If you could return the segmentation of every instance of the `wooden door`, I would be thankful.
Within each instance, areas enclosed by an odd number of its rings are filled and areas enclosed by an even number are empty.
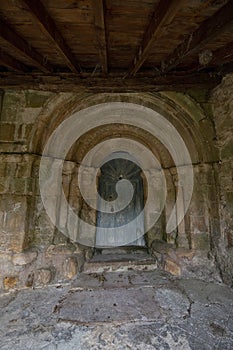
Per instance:
[[[98,190],[99,194],[106,202],[106,209],[111,212],[105,213],[102,211],[98,211],[97,216],[96,247],[113,247],[125,245],[137,245],[144,246],[145,243],[143,235],[144,231],[144,219],[143,215],[139,215],[143,209],[143,181],[141,177],[141,168],[136,164],[130,160],[122,158],[118,158],[107,161],[101,168],[101,174],[99,178],[99,183]],[[116,185],[118,181],[124,179],[129,180],[133,187],[134,192],[130,203],[123,209],[119,211],[117,207],[122,207],[119,201],[117,206],[115,201],[117,198]],[[109,228],[116,228],[113,233]],[[127,229],[124,227],[127,223]]]

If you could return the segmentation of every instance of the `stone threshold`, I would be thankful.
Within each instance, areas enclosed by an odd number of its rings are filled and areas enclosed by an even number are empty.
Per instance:
[[[83,273],[95,273],[114,272],[137,271],[153,271],[157,268],[157,264],[156,259],[149,255],[146,248],[142,247],[119,247],[115,248],[108,248],[102,250],[101,254],[95,254],[90,261],[86,262],[84,265]]]

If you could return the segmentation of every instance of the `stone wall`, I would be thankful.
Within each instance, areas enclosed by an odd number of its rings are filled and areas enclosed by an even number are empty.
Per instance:
[[[216,251],[217,261],[221,268],[222,277],[228,284],[233,285],[233,75],[229,75],[224,78],[222,83],[214,90],[212,98],[213,108],[217,138],[217,143],[220,155],[220,160],[217,169],[219,177],[220,207],[220,227],[221,235],[218,244],[218,248]]]
[[[86,258],[91,251],[77,244],[71,243],[69,239],[56,230],[46,213],[40,196],[38,176],[39,172],[40,156],[29,152],[30,144],[36,123],[42,110],[53,96],[51,93],[26,91],[19,92],[7,91],[1,94],[0,145],[1,150],[0,157],[0,275],[0,288],[8,289],[28,286],[36,286],[72,278],[81,270]]]
[[[104,94],[92,97],[86,102],[71,94],[53,94],[45,92],[23,91],[19,92],[7,91],[1,94],[0,147],[0,266],[0,287],[5,289],[36,286],[72,278],[81,270],[85,260],[92,256],[92,249],[74,242],[66,235],[58,231],[47,216],[40,194],[38,177],[42,149],[47,137],[59,123],[73,111],[99,102],[121,100],[130,102],[133,97],[126,94],[117,96]],[[203,270],[211,266],[215,257],[224,281],[231,284],[232,272],[232,249],[233,244],[232,221],[233,192],[232,187],[232,121],[231,96],[232,90],[229,77],[214,93],[213,103],[214,115],[213,119],[209,97],[206,92],[191,91],[190,96],[170,93],[136,96],[136,100],[143,104],[153,107],[153,103],[179,127],[184,119],[184,139],[189,145],[193,159],[194,179],[194,190],[189,209],[184,219],[174,232],[168,234],[165,230],[167,220],[175,203],[177,188],[177,171],[159,144],[155,144],[160,153],[164,153],[165,174],[167,183],[167,200],[161,218],[148,234],[148,243],[156,257],[161,256],[161,251],[168,249],[170,256],[166,263],[171,266],[170,270],[181,272]],[[70,204],[78,215],[94,222],[96,211],[90,211],[82,199],[77,185],[78,161],[71,158],[65,162],[63,169],[63,189]],[[87,146],[91,147],[97,137],[101,137],[101,131],[97,131],[71,151],[75,154],[84,152]],[[57,203],[57,217],[62,227],[67,228],[70,219],[60,206],[59,201],[54,198]],[[155,141],[147,139],[151,145]],[[221,160],[217,158],[220,150]],[[181,202],[179,210],[183,210]]]

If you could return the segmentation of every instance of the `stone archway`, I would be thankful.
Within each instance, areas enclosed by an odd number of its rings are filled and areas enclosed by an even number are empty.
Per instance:
[[[26,153],[19,154],[2,154],[2,161],[11,172],[14,179],[11,184],[8,179],[4,186],[4,198],[2,212],[8,211],[3,233],[4,249],[11,251],[20,252],[32,249],[48,249],[48,256],[54,250],[63,247],[71,247],[70,255],[77,250],[83,255],[79,243],[73,244],[71,239],[58,230],[50,220],[45,210],[40,196],[38,176],[42,152],[48,139],[56,128],[63,123],[75,112],[84,110],[92,106],[114,102],[130,104],[135,108],[139,106],[142,111],[144,107],[150,110],[152,124],[156,116],[155,112],[161,115],[175,127],[181,136],[189,151],[194,171],[195,185],[190,206],[182,223],[171,233],[166,232],[166,223],[169,218],[180,187],[183,195],[182,183],[179,184],[176,167],[168,150],[144,128],[143,120],[141,127],[124,123],[122,109],[122,119],[118,123],[113,117],[110,123],[101,126],[97,125],[85,133],[72,145],[63,161],[62,178],[62,189],[69,203],[75,212],[91,222],[96,224],[96,211],[91,209],[85,204],[78,188],[77,177],[82,160],[90,149],[107,140],[111,140],[111,147],[106,150],[110,153],[116,151],[113,140],[126,138],[136,141],[152,152],[158,160],[165,175],[167,186],[167,198],[164,210],[159,220],[146,234],[146,242],[149,248],[159,247],[159,241],[171,244],[173,248],[193,250],[202,256],[210,251],[217,254],[222,241],[219,216],[219,189],[221,164],[219,158],[214,121],[209,106],[201,103],[196,103],[192,95],[170,92],[159,92],[161,93],[111,94],[62,93],[52,95],[37,113],[30,128],[22,128],[27,138],[21,149]],[[69,216],[59,201],[59,191],[53,199],[56,203],[56,220],[64,231],[72,225],[76,228],[74,234],[81,233],[80,227],[70,220]],[[184,209],[182,197],[177,212],[177,218]],[[151,163],[151,168],[147,169],[154,183],[154,170]],[[53,267],[58,263],[54,257],[50,262]],[[52,166],[55,159],[48,154]],[[38,264],[41,264],[41,252],[39,252]],[[229,237],[229,248],[233,245]],[[178,164],[181,169],[185,164]],[[17,205],[13,206],[16,198]],[[60,265],[56,270],[61,271]],[[14,146],[15,153],[18,148]]]
[[[64,161],[63,174],[63,187],[67,198],[72,205],[76,213],[80,214],[85,220],[96,223],[96,211],[89,208],[84,202],[81,195],[77,189],[76,179],[80,164],[86,153],[98,144],[110,139],[113,146],[115,138],[122,138],[126,137],[142,144],[156,156],[160,163],[165,174],[167,185],[167,198],[164,210],[159,220],[146,234],[146,242],[150,248],[154,240],[166,242],[175,247],[207,251],[210,249],[210,242],[216,240],[217,233],[213,231],[214,220],[212,207],[215,206],[217,211],[217,204],[211,202],[211,195],[215,190],[215,182],[211,188],[207,183],[207,179],[215,176],[211,163],[217,159],[216,151],[212,142],[214,135],[213,125],[209,119],[188,95],[161,93],[113,94],[61,94],[55,98],[54,104],[50,101],[38,119],[39,124],[35,126],[35,133],[29,148],[32,153],[41,154],[48,139],[54,130],[68,119],[75,112],[84,110],[90,106],[94,107],[110,103],[121,102],[129,104],[134,108],[149,109],[152,117],[150,121],[153,125],[157,113],[169,121],[180,134],[190,153],[195,177],[195,187],[190,207],[182,223],[173,232],[167,233],[166,224],[170,216],[179,191],[183,194],[183,190],[179,183],[178,168],[182,169],[186,165],[181,163],[176,167],[169,152],[156,137],[152,138],[149,131],[145,130],[143,122],[138,126],[128,124],[121,121],[118,123],[114,118],[100,127],[97,124],[81,136],[70,148]],[[66,231],[69,224],[69,215],[64,214],[62,205],[57,203],[57,215],[59,222]],[[66,242],[66,238],[54,239],[58,232],[53,233],[51,228],[49,239],[53,238],[53,242]],[[88,234],[79,227],[75,229],[74,235],[84,236]],[[181,199],[176,215],[178,220],[180,212],[184,212],[184,206]],[[152,169],[148,169],[149,175],[153,179],[155,170],[152,165]],[[33,216],[31,216],[29,227],[33,227]],[[110,146],[109,152],[115,151],[114,147]],[[90,234],[90,241],[94,241],[94,238]],[[101,118],[101,113],[95,119]],[[216,237],[211,237],[213,233]]]

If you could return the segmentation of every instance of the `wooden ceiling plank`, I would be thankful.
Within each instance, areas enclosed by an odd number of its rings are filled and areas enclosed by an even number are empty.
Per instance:
[[[104,0],[92,0],[92,4],[94,12],[94,23],[96,35],[98,46],[100,61],[103,73],[107,74],[108,70],[108,66],[107,45],[106,33],[105,18],[105,11]]]
[[[31,14],[32,14],[43,33],[51,38],[56,47],[65,60],[67,65],[73,73],[80,73],[80,68],[74,56],[52,18],[40,0],[21,0],[21,2],[29,8]]]
[[[53,70],[52,66],[46,62],[45,61],[41,55],[35,50],[20,36],[4,21],[0,18],[0,37],[2,38],[21,53],[24,56],[32,62],[33,66],[37,67],[39,69],[44,72],[52,72]]]
[[[182,63],[187,56],[197,53],[201,46],[209,42],[214,38],[224,32],[228,30],[233,24],[233,1],[231,0],[227,2],[227,4],[218,10],[214,15],[207,19],[199,26],[197,30],[187,37],[182,43],[178,45],[172,53],[161,63],[161,67],[163,72],[167,72],[173,68],[175,68],[178,64]]]
[[[1,65],[2,65],[13,70],[17,72],[27,72],[28,70],[29,69],[25,65],[14,58],[1,50],[0,51],[0,61]]]
[[[52,91],[77,91],[94,92],[98,93],[103,92],[121,92],[170,91],[185,91],[190,88],[198,87],[209,88],[213,88],[221,82],[222,76],[218,75],[203,73],[196,73],[192,75],[186,74],[187,75],[168,74],[165,76],[154,78],[146,77],[130,77],[127,79],[122,79],[122,77],[112,75],[108,75],[108,77],[94,77],[90,74],[85,76],[85,78],[73,73],[65,73],[57,75],[53,74],[25,74],[9,73],[0,72],[0,88],[18,89],[19,87],[23,89],[30,89]]]
[[[147,58],[150,52],[151,47],[153,46],[155,42],[160,36],[162,27],[166,24],[170,23],[173,19],[181,6],[184,2],[184,0],[160,0],[158,5],[157,5],[152,18],[147,29],[144,34],[142,42],[130,68],[129,73],[131,75],[135,75]]]

